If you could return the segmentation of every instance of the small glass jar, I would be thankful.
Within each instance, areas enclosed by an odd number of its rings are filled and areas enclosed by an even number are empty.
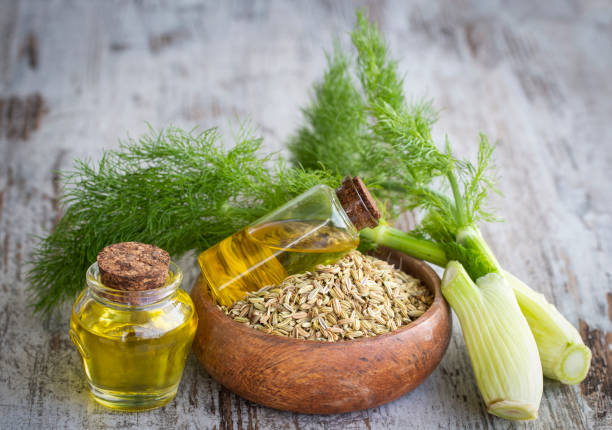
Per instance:
[[[180,288],[183,272],[171,261],[165,284],[158,288],[139,291],[113,289],[101,283],[98,263],[92,264],[86,274],[87,288],[79,295],[72,309],[70,335],[73,342],[82,357],[87,378],[95,400],[105,406],[118,410],[135,411],[155,408],[163,405],[174,399],[197,327],[197,315],[190,296]]]

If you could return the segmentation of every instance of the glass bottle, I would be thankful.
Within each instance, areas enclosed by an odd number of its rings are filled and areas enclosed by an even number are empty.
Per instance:
[[[366,227],[373,227],[377,225],[380,214],[375,202],[360,178],[345,177],[340,188],[335,190],[325,185],[318,185],[302,194],[200,254],[198,259],[203,275],[209,286],[213,299],[219,304],[227,306],[244,297],[247,292],[254,291],[268,285],[276,285],[289,275],[304,272],[320,264],[332,263],[359,245],[358,231]]]
[[[91,265],[86,274],[87,287],[76,300],[72,310],[70,336],[82,358],[88,382],[95,400],[103,405],[117,410],[134,411],[156,408],[170,402],[176,394],[197,325],[197,315],[190,296],[180,288],[182,273],[177,265],[168,261],[165,282],[155,288],[136,290],[118,288],[103,284],[98,262]]]

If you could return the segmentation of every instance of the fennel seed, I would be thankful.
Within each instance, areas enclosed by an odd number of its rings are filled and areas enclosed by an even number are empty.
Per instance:
[[[416,279],[395,268],[387,262],[353,251],[332,265],[319,266],[313,271],[288,277],[279,286],[268,286],[254,293],[250,293],[243,299],[234,303],[230,307],[217,306],[225,313],[235,320],[258,330],[277,335],[301,339],[332,342],[374,336],[390,332],[408,324],[426,311],[434,299],[429,290]]]

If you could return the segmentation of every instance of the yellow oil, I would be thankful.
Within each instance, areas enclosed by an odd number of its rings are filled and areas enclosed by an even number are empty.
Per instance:
[[[201,254],[198,259],[203,273],[210,286],[212,295],[217,303],[228,306],[245,296],[247,292],[258,290],[265,286],[278,284],[289,275],[303,272],[313,268],[319,264],[327,264],[335,261],[358,246],[359,240],[355,233],[335,227],[324,221],[306,221],[286,220],[270,222],[248,227],[227,238]]]
[[[73,310],[71,321],[71,337],[83,358],[85,371],[95,398],[99,402],[110,408],[129,411],[155,408],[169,402],[175,395],[197,326],[197,317],[191,300],[187,293],[178,289],[175,296],[159,303],[135,309],[120,305],[114,306],[93,299],[76,301],[82,304]]]

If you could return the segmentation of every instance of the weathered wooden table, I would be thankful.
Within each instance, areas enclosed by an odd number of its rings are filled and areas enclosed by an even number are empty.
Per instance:
[[[457,322],[447,355],[432,376],[415,391],[387,405],[370,410],[335,416],[306,416],[267,409],[238,398],[215,383],[190,356],[177,399],[162,409],[136,414],[111,413],[90,400],[79,357],[68,339],[69,306],[59,321],[43,322],[28,307],[25,278],[26,262],[38,239],[60,216],[57,168],[70,168],[74,157],[98,159],[102,149],[116,147],[119,138],[144,132],[147,122],[156,127],[172,124],[185,127],[218,125],[226,132],[235,117],[250,118],[265,138],[266,150],[279,150],[299,122],[299,107],[307,101],[312,81],[321,76],[325,61],[323,49],[331,46],[332,34],[346,35],[354,21],[354,2],[172,2],[32,1],[0,0],[0,428],[215,428],[219,429],[310,428],[506,428],[515,426],[484,412]],[[612,425],[612,125],[612,5],[604,1],[434,2],[424,0],[413,2],[369,2],[369,9],[385,33],[406,74],[405,89],[416,97],[431,97],[442,111],[436,134],[440,140],[446,133],[460,152],[473,155],[479,130],[500,141],[497,156],[504,196],[494,202],[507,221],[483,228],[498,256],[507,267],[546,294],[581,332],[594,354],[590,376],[579,386],[570,387],[546,380],[539,420],[516,427],[605,429]],[[191,285],[195,267],[193,256],[183,260],[183,268],[192,268],[185,285]]]

